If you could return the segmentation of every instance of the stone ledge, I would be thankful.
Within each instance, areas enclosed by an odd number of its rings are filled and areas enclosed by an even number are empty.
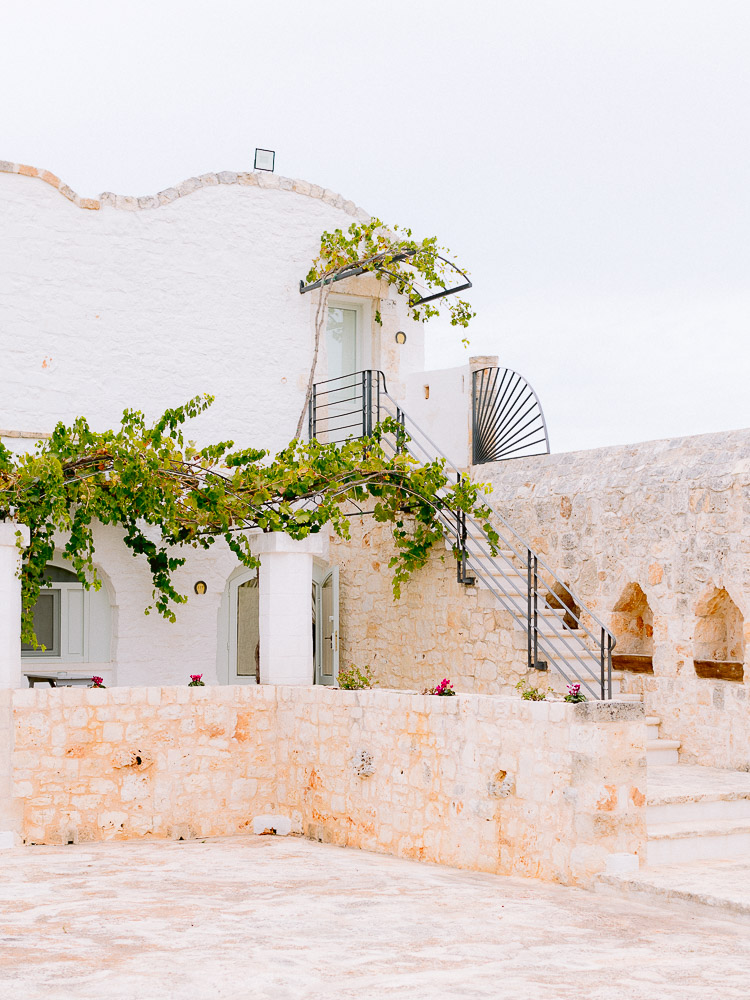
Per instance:
[[[124,196],[105,191],[96,198],[81,197],[50,171],[23,164],[0,160],[0,172],[11,173],[40,179],[56,189],[79,208],[87,210],[99,210],[104,206],[125,211],[147,211],[155,209],[207,187],[229,185],[250,186],[287,191],[322,201],[361,221],[367,221],[370,217],[366,211],[341,195],[305,181],[258,171],[249,172],[219,171],[188,178],[176,185],[150,196]]]

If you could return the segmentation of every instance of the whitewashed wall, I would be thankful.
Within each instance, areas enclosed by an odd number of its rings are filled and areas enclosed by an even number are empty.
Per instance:
[[[312,354],[314,294],[299,295],[299,284],[317,251],[321,231],[347,227],[361,210],[330,191],[271,175],[225,173],[193,179],[158,196],[139,199],[116,197],[71,201],[52,183],[8,171],[0,171],[0,348],[2,355],[0,430],[50,431],[56,422],[85,414],[95,427],[116,424],[124,407],[144,409],[150,417],[199,393],[214,393],[217,402],[190,432],[201,440],[231,437],[242,444],[279,448],[293,436]],[[387,297],[387,287],[369,278],[336,285],[336,294],[383,295],[383,328],[373,325],[373,361],[387,373],[393,393],[402,394],[404,374],[423,367],[423,328],[407,319],[405,306]],[[397,328],[408,329],[408,342],[399,348],[393,337]],[[99,208],[79,207],[85,201]]]
[[[299,295],[299,285],[318,249],[321,233],[367,216],[351,202],[318,186],[273,175],[222,173],[193,178],[153,196],[80,198],[51,173],[0,161],[0,437],[16,451],[33,449],[36,432],[49,433],[57,422],[85,415],[96,429],[114,426],[126,407],[144,410],[149,419],[201,392],[216,396],[212,409],[188,428],[187,436],[200,442],[231,438],[240,446],[283,448],[294,434],[312,357],[316,294]],[[145,561],[133,557],[114,528],[95,530],[96,559],[111,607],[110,657],[94,657],[79,665],[40,658],[24,666],[103,675],[107,684],[184,683],[190,673],[204,673],[209,684],[227,679],[226,585],[238,562],[222,543],[207,552],[186,550],[187,566],[176,574],[177,585],[191,596],[173,624],[143,610],[151,603],[151,585]],[[380,311],[383,325],[371,324],[370,363],[386,372],[390,393],[402,399],[408,372],[423,368],[424,332],[385,285],[368,276],[336,284],[336,297],[373,298],[370,316]],[[194,595],[193,586],[199,578],[209,585],[206,595]],[[407,344],[396,345],[395,331],[407,330]],[[317,378],[326,377],[323,352]]]

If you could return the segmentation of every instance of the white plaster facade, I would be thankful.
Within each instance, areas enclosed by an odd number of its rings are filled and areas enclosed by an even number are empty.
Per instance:
[[[312,358],[316,293],[300,295],[299,286],[317,252],[321,233],[367,217],[354,203],[315,185],[270,174],[222,172],[191,179],[154,196],[81,198],[48,172],[0,161],[0,302],[3,306],[0,333],[0,438],[15,451],[28,450],[57,423],[84,414],[94,428],[116,426],[125,408],[142,409],[150,419],[202,392],[215,396],[213,407],[191,424],[187,436],[203,442],[232,438],[238,445],[280,449],[294,436]],[[86,629],[98,637],[80,658],[34,657],[32,669],[102,676],[106,684],[184,683],[190,673],[203,673],[206,683],[225,683],[231,671],[229,584],[238,562],[221,541],[210,552],[183,551],[187,563],[176,575],[177,586],[190,597],[173,624],[144,611],[151,603],[151,583],[145,564],[131,555],[117,529],[100,527],[95,530],[96,561],[104,586],[99,594],[87,595]],[[383,370],[392,395],[402,400],[408,374],[423,367],[424,331],[384,283],[366,275],[337,285],[329,304],[355,309],[360,323],[356,365]],[[315,378],[325,379],[327,362],[324,343]],[[407,332],[406,344],[395,343],[398,329]],[[204,594],[194,593],[197,580],[207,584]],[[325,570],[322,551],[313,558]]]

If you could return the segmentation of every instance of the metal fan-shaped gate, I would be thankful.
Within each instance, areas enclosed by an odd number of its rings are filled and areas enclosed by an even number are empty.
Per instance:
[[[491,367],[474,371],[472,383],[472,464],[478,464],[550,453],[549,441],[546,424],[541,406],[534,390],[518,372],[503,368]]]

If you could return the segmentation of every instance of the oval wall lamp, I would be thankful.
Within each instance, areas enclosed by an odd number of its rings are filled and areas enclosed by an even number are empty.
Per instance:
[[[398,344],[402,345],[406,343],[407,337],[405,331],[398,331],[395,335],[395,339]]]
[[[203,581],[197,581],[194,586],[194,592],[199,595],[204,595],[207,591],[207,584]]]

